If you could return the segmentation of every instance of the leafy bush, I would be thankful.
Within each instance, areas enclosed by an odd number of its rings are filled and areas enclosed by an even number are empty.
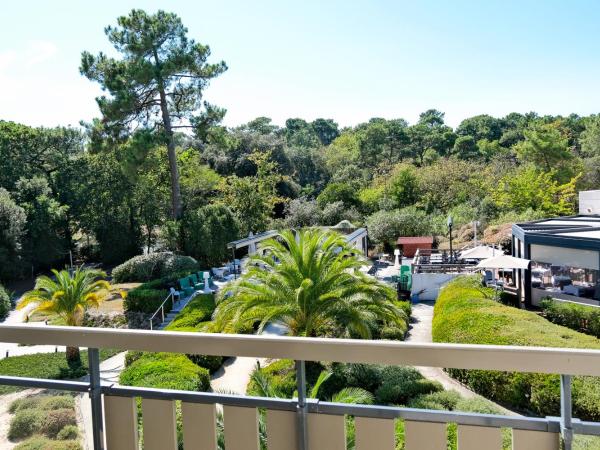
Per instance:
[[[434,342],[446,342],[480,344],[600,349],[600,340],[595,338],[549,322],[535,313],[506,306],[493,301],[493,290],[481,287],[478,277],[459,277],[448,284],[441,292],[435,305],[432,334]],[[560,398],[559,377],[555,375],[501,372],[494,371],[449,369],[450,374],[485,397],[512,407],[542,415],[558,415]],[[574,414],[584,420],[600,420],[600,379],[593,377],[575,377],[573,381]]]
[[[198,366],[189,360],[185,355],[166,353],[145,353],[129,365],[120,375],[120,383],[124,385],[157,388],[196,391],[206,391],[210,389],[210,376],[208,370]]]
[[[373,242],[381,244],[389,244],[393,242],[400,236],[408,236],[429,235],[432,231],[432,226],[430,217],[424,212],[413,206],[401,209],[388,211],[384,210],[377,211],[366,219],[366,224],[369,230],[369,237]]]
[[[12,419],[10,423],[9,429],[7,437],[11,440],[22,439],[32,435],[40,430],[44,422],[45,413],[43,411],[35,409],[27,409],[22,411],[18,411]]]
[[[394,325],[387,325],[382,328],[380,334],[380,339],[385,340],[396,340],[400,341],[404,340],[404,338],[408,329],[407,325],[403,324],[403,325],[392,324]]]
[[[406,405],[414,398],[420,395],[428,394],[444,390],[439,383],[425,379],[416,369],[410,367],[388,366],[383,369],[382,374],[382,384],[375,392],[376,399],[378,404],[391,404]]]
[[[48,395],[39,395],[37,396],[30,396],[13,401],[9,407],[9,411],[12,415],[21,410],[34,409],[40,409],[46,411],[65,408],[74,408],[74,400],[72,396],[68,395],[46,396]]]
[[[5,319],[8,315],[11,309],[11,302],[10,297],[8,293],[3,287],[4,286],[0,285],[0,320],[1,320]]]
[[[455,391],[441,391],[419,396],[411,400],[407,405],[412,408],[440,410],[453,410],[462,397]]]
[[[134,257],[113,269],[112,274],[113,280],[118,283],[126,282],[145,281],[149,281],[158,278],[162,278],[174,273],[186,271],[191,272],[199,268],[197,261],[193,258],[189,256],[176,255],[170,252],[158,252],[145,255],[139,255]]]
[[[591,306],[587,306],[575,303],[557,301],[550,299],[546,299],[541,302],[540,306],[543,312],[545,318],[553,323],[567,327],[574,330],[600,338],[600,308]]]
[[[35,436],[20,443],[13,450],[82,450],[81,444],[75,440],[66,440],[60,441],[52,440],[42,436]]]
[[[190,354],[186,356],[192,361],[192,362],[200,367],[208,370],[210,374],[212,374],[219,370],[222,365],[225,358],[223,356],[215,355],[202,355]]]
[[[128,312],[141,312],[150,314],[156,311],[169,294],[169,291],[165,290],[149,289],[141,289],[137,288],[128,292],[128,294],[123,303],[124,309]],[[165,312],[169,312],[172,306],[170,301],[165,304]]]
[[[76,426],[75,412],[73,408],[62,408],[60,409],[50,410],[45,412],[45,416],[40,430],[43,434],[50,438],[56,438],[59,433],[67,426]]]
[[[78,425],[68,425],[58,432],[57,436],[56,436],[58,440],[66,440],[77,439],[79,436],[79,430],[77,426]]]

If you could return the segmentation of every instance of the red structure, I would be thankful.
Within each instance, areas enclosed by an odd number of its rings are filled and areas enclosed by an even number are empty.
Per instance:
[[[433,236],[418,236],[416,237],[399,237],[397,241],[397,245],[401,249],[403,257],[413,257],[418,249],[432,249],[433,241]]]

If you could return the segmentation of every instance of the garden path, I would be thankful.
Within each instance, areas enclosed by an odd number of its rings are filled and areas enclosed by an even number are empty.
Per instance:
[[[16,356],[40,353],[51,353],[56,351],[63,352],[65,351],[65,347],[61,346],[47,345],[39,345],[23,346],[16,343],[4,343],[0,343],[0,358],[5,358],[8,351],[8,356]],[[45,326],[45,322],[31,322],[25,323],[26,317],[34,306],[33,304],[20,310],[11,310],[8,316],[0,325],[0,326],[11,325],[44,326]]]
[[[412,305],[411,321],[411,325],[407,336],[404,342],[421,343],[432,343],[432,325],[434,305],[435,302],[422,302]],[[455,380],[440,368],[432,367],[415,367],[423,376],[431,380],[439,382],[447,390],[455,390],[462,396],[466,398],[483,398],[462,384]],[[519,415],[499,405],[495,405],[507,415]]]
[[[245,357],[235,357],[227,359],[222,367],[212,376],[211,385],[213,391],[222,391],[240,394],[245,394],[247,385],[250,380],[251,375],[258,361],[263,366],[269,361],[263,358]],[[264,328],[263,335],[271,335],[280,336],[286,334],[286,329],[283,324],[270,323]]]

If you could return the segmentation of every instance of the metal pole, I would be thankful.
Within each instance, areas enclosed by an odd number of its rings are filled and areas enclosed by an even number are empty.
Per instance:
[[[234,271],[234,279],[237,279],[237,271],[235,259],[236,254],[235,253],[235,247],[232,248],[232,253],[233,259],[232,259]]]
[[[572,422],[572,404],[571,375],[561,375],[561,434],[563,442],[563,450],[572,450],[573,435]]]
[[[297,446],[298,450],[307,450],[308,446],[307,433],[307,415],[306,392],[306,376],[305,361],[295,361],[296,373],[296,378],[298,395],[297,414]]]
[[[88,348],[88,364],[89,370],[90,388],[89,392],[91,401],[92,420],[93,428],[93,446],[94,450],[104,450],[104,433],[103,416],[100,371],[100,361],[98,348]]]

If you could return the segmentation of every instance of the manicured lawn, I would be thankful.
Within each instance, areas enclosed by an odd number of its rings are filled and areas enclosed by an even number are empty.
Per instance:
[[[88,363],[86,350],[81,350],[81,356],[83,367],[82,371],[75,373],[69,369],[64,352],[52,353],[44,353],[11,357],[0,360],[0,375],[28,377],[50,379],[76,379],[87,374],[87,367]],[[100,350],[100,357],[101,361],[109,358],[120,352],[117,350],[103,350]],[[21,388],[6,386],[0,386],[0,394],[17,391]]]
[[[435,306],[433,324],[433,341],[438,342],[576,348],[600,349],[600,341],[596,338],[549,322],[535,313],[503,305],[493,300],[493,290],[481,287],[477,277],[461,277],[448,284],[441,292]],[[558,415],[560,402],[559,375],[515,373],[493,371],[448,369],[450,374],[484,396],[513,408],[540,415]],[[600,420],[600,379],[595,377],[575,377],[573,381],[574,415],[584,420]]]

